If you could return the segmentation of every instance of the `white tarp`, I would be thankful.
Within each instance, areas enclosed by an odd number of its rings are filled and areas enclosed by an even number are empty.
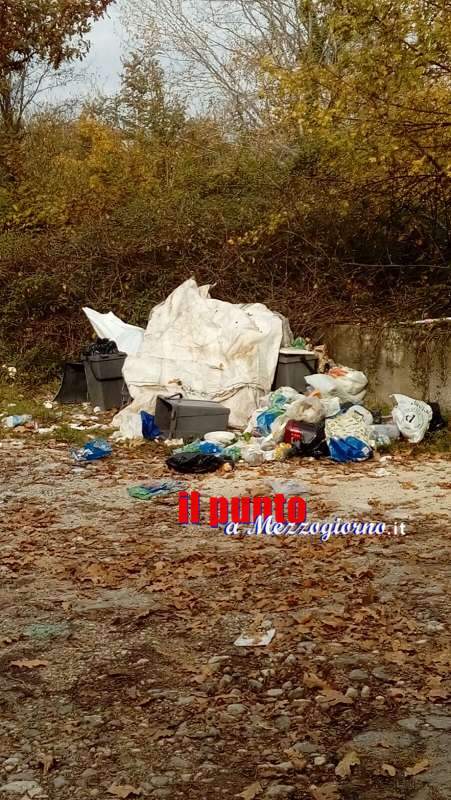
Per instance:
[[[263,395],[270,391],[276,368],[283,337],[283,323],[281,317],[259,303],[241,306],[213,299],[209,296],[209,286],[199,287],[193,278],[177,287],[168,298],[152,310],[142,344],[138,352],[129,356],[125,361],[123,374],[134,402],[116,416],[114,422],[123,431],[129,429],[131,416],[142,410],[154,412],[157,394],[168,395],[179,392],[188,398],[215,400],[231,409],[230,426],[243,428]]]
[[[112,312],[103,314],[88,307],[84,307],[83,311],[87,317],[98,336],[116,342],[119,351],[128,354],[126,355],[136,354],[141,347],[145,333],[144,329],[124,322]]]

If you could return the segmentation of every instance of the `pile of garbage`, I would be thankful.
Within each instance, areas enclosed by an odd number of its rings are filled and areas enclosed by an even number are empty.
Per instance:
[[[284,387],[269,394],[252,416],[244,433],[225,431],[211,432],[196,440],[175,448],[167,463],[170,468],[183,473],[212,471],[227,463],[234,464],[241,462],[251,466],[258,466],[270,462],[280,462],[294,456],[320,458],[327,457],[336,462],[343,463],[364,461],[372,457],[375,450],[388,447],[402,436],[412,443],[421,442],[434,417],[433,409],[427,404],[402,395],[393,395],[396,404],[391,415],[385,417],[349,400],[340,399],[329,384],[323,383],[323,394],[317,389],[304,395],[298,393],[290,387]],[[361,396],[363,390],[356,391],[363,379],[362,374],[340,367],[341,376],[349,381],[344,392],[348,397],[351,385],[357,396]],[[435,430],[445,424],[440,414],[436,411]],[[321,375],[312,376],[316,385]]]
[[[107,359],[124,358],[122,373],[131,402],[114,417],[113,423],[118,429],[114,439],[164,439],[173,449],[167,465],[180,473],[211,471],[223,465],[241,462],[255,466],[274,461],[282,461],[291,456],[328,458],[341,463],[363,461],[372,457],[375,450],[388,446],[402,436],[414,444],[421,441],[428,429],[433,430],[445,425],[438,408],[400,394],[393,394],[394,408],[388,416],[364,406],[368,385],[367,376],[362,372],[333,362],[323,345],[315,348],[307,338],[293,336],[288,320],[259,303],[244,305],[228,303],[211,298],[208,286],[198,286],[193,278],[175,288],[170,296],[151,311],[146,330],[128,325],[111,313],[103,315],[91,309],[84,309],[100,340],[84,354],[84,358],[100,358],[110,387],[111,381]],[[178,413],[184,419],[175,422]]]

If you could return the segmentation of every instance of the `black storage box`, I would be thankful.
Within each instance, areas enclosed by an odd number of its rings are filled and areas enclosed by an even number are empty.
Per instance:
[[[184,399],[180,394],[168,397],[158,396],[155,413],[155,422],[165,438],[171,439],[200,437],[209,432],[216,431],[222,431],[227,429],[230,410],[213,401],[195,400]]]
[[[120,408],[122,404],[123,389],[124,383],[122,372],[122,368],[126,357],[126,353],[115,353],[111,354],[95,354],[85,357],[84,364],[89,397],[91,404],[99,407],[103,410],[110,410],[114,408]]]
[[[307,388],[305,377],[316,373],[318,361],[317,355],[313,352],[300,350],[293,348],[285,348],[280,351],[276,373],[273,385],[273,390],[282,387],[290,387],[303,394]]]

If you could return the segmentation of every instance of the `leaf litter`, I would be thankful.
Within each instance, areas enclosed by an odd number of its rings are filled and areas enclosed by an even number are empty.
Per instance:
[[[49,447],[46,454],[30,445],[10,459],[9,497],[0,520],[0,537],[7,590],[18,611],[1,622],[1,655],[12,668],[5,677],[6,719],[10,721],[10,753],[20,749],[14,731],[16,712],[38,733],[42,752],[37,761],[43,786],[57,770],[69,775],[67,799],[82,779],[79,764],[94,764],[93,785],[114,797],[140,797],[150,774],[170,786],[169,793],[199,800],[224,794],[250,800],[264,796],[274,778],[313,800],[338,800],[345,786],[369,787],[381,780],[379,797],[387,778],[410,779],[427,771],[431,759],[424,757],[413,766],[408,752],[392,754],[390,740],[394,720],[410,715],[412,705],[443,707],[449,694],[451,655],[444,630],[425,635],[422,593],[428,593],[430,578],[423,570],[435,569],[435,582],[442,580],[447,544],[432,516],[418,523],[418,534],[401,540],[333,538],[323,545],[307,539],[235,539],[206,528],[178,527],[176,499],[130,507],[124,499],[124,486],[150,477],[143,447],[79,475],[68,472],[65,450]],[[379,719],[381,741],[388,732],[380,778],[375,773],[376,745],[371,757],[352,747],[353,738]],[[335,513],[327,504],[328,482],[323,464],[308,464],[312,486],[319,477],[318,496],[312,498],[312,513]],[[72,636],[26,637],[31,625],[60,625],[64,621]],[[278,634],[263,646],[234,646],[241,634],[253,636],[275,629]],[[195,477],[192,487],[219,495],[212,478]],[[152,478],[167,478],[163,457],[152,461]],[[349,674],[357,668],[367,670],[368,693]],[[408,578],[380,584],[394,567]],[[349,743],[342,758],[334,758],[337,739]],[[336,476],[337,491],[348,482],[352,469]],[[29,487],[18,492],[24,472],[34,475]],[[34,483],[46,486],[52,500],[44,502]],[[373,677],[373,668],[384,669],[390,680]],[[440,601],[431,595],[435,616],[440,619]],[[69,746],[76,744],[79,755],[71,760]],[[183,768],[171,765],[174,757],[184,762]],[[308,740],[311,750],[296,749]],[[104,498],[115,498],[110,511]],[[290,464],[275,469],[294,471]],[[374,504],[372,514],[384,513]],[[26,596],[16,590],[26,585]]]

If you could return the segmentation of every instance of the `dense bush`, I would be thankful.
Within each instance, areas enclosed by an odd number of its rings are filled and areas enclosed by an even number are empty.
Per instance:
[[[0,356],[30,371],[49,375],[64,357],[77,354],[91,331],[81,312],[82,304],[113,311],[128,321],[145,325],[149,309],[191,274],[200,282],[215,284],[214,295],[235,302],[261,301],[289,316],[295,331],[319,337],[325,325],[338,320],[379,320],[382,316],[404,319],[449,315],[450,203],[449,22],[429,19],[429,9],[402,3],[390,17],[389,0],[330,1],[327,23],[335,38],[343,37],[333,63],[316,62],[307,48],[293,72],[262,64],[273,113],[253,127],[230,128],[212,118],[190,116],[178,100],[165,97],[161,69],[136,57],[129,62],[119,96],[94,102],[78,117],[70,118],[56,112],[33,116],[15,137],[0,135]],[[412,24],[418,39],[407,36]]]

